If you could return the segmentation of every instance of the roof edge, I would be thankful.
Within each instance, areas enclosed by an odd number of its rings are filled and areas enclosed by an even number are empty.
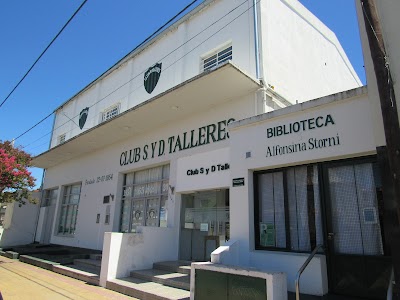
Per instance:
[[[132,58],[134,57],[157,41],[170,32],[174,30],[193,16],[197,14],[207,6],[216,1],[217,0],[204,0],[203,2],[180,18],[169,26],[164,29],[157,34],[146,42],[137,46],[131,51],[118,61],[112,66],[91,82],[74,95],[67,100],[62,104],[53,111],[56,112],[72,101],[72,100],[88,90],[98,82],[110,74]]]
[[[245,126],[250,125],[286,115],[303,111],[307,110],[321,106],[347,100],[369,94],[368,93],[367,86],[364,86],[353,89],[344,91],[337,93],[314,99],[290,106],[248,118],[230,123],[228,127],[230,130],[239,128]]]

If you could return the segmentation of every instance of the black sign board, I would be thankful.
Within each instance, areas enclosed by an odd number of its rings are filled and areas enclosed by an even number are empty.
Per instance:
[[[245,182],[244,178],[234,178],[232,181],[232,186],[235,187],[240,186],[244,186],[245,184]]]

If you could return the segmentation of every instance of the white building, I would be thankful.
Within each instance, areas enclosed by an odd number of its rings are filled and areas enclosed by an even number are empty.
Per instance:
[[[378,116],[372,125],[367,116],[372,115],[367,95],[334,34],[296,0],[260,0],[255,11],[251,0],[208,0],[158,35],[128,55],[79,93],[57,109],[50,150],[34,158],[34,165],[46,169],[44,184],[46,204],[41,210],[36,241],[103,250],[102,280],[126,276],[130,270],[148,268],[155,262],[165,260],[208,260],[212,251],[229,240],[232,250],[229,254],[224,253],[217,259],[238,265],[287,271],[289,290],[294,291],[293,279],[299,267],[316,244],[324,241],[326,230],[321,224],[325,222],[325,215],[314,216],[318,232],[310,245],[282,246],[277,234],[260,243],[258,224],[262,223],[268,234],[282,228],[261,217],[256,217],[257,204],[273,201],[254,187],[266,170],[362,156],[375,155],[377,146],[384,145],[377,135],[371,135],[366,129],[380,131]],[[336,274],[325,264],[331,257],[321,255],[312,261],[311,267],[302,278],[302,292],[321,296],[328,292],[328,278]],[[302,151],[301,140],[315,138],[309,135],[315,126],[317,151]],[[359,124],[352,130],[346,130],[358,108],[362,111]],[[307,101],[354,88],[359,88],[349,93],[339,94],[340,101],[332,101],[332,96],[311,102]],[[266,153],[266,126],[268,139],[279,141]],[[297,237],[301,239],[309,233],[299,232]],[[258,43],[259,69],[255,56]],[[290,155],[282,155],[280,151],[291,151]],[[292,127],[283,127],[281,119]],[[280,150],[284,145],[293,150]],[[377,211],[373,206],[368,215]],[[124,257],[117,264],[115,258]]]

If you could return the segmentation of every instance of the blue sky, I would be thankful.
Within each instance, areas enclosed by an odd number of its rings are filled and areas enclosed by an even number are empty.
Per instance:
[[[153,32],[189,3],[192,0],[162,0],[144,1],[122,0],[89,0],[19,87],[0,109],[0,140],[11,140],[19,135],[46,116],[113,65]],[[0,1],[0,104],[48,44],[84,0],[12,0],[14,1]],[[299,0],[324,23],[335,32],[361,80],[365,85],[365,76],[354,0]],[[53,118],[50,118],[16,141],[16,145],[24,146],[27,152],[36,155],[47,150]],[[38,178],[37,183],[41,182],[41,171],[35,168],[32,173]]]

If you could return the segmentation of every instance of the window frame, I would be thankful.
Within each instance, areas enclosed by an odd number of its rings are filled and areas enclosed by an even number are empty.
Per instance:
[[[82,183],[80,182],[62,186],[62,193],[59,198],[60,198],[58,218],[57,222],[56,235],[59,236],[68,236],[72,237],[75,236],[76,230],[77,219],[79,211],[80,198],[82,190]],[[69,231],[64,231],[67,226],[68,216],[71,216],[72,220],[71,221]],[[79,186],[79,193],[74,193],[72,188]],[[73,197],[78,195],[77,203],[71,202],[71,199],[74,200]],[[63,209],[66,209],[65,219],[64,222],[62,217]],[[73,230],[71,233],[71,230],[73,224]],[[62,225],[63,230],[60,229]],[[72,207],[72,210],[69,208]]]
[[[290,243],[286,248],[268,247],[264,247],[260,245],[259,226],[259,207],[260,199],[258,191],[259,186],[257,176],[261,174],[272,173],[286,170],[297,167],[315,165],[317,166],[319,191],[320,198],[321,220],[323,244],[327,247],[327,236],[326,238],[328,217],[326,211],[328,202],[331,201],[327,186],[329,183],[327,177],[327,169],[332,167],[361,164],[366,163],[376,163],[378,167],[382,170],[381,162],[379,162],[379,155],[375,154],[361,157],[355,157],[338,160],[308,163],[287,166],[279,168],[254,171],[253,174],[254,209],[254,240],[253,244],[255,250],[299,253],[309,253],[312,251],[306,251],[290,250]],[[385,241],[383,241],[383,249],[386,256],[390,251]],[[382,238],[385,238],[385,225],[381,223]],[[286,227],[286,234],[290,228]],[[385,190],[384,183],[381,189]],[[384,182],[383,176],[381,179]]]
[[[323,200],[324,194],[323,195],[324,190],[322,186],[323,175],[322,172],[322,163],[309,163],[305,164],[294,165],[281,168],[272,169],[256,171],[253,174],[254,208],[254,250],[262,250],[282,252],[301,253],[309,253],[314,249],[308,250],[291,250],[290,217],[289,204],[287,186],[287,176],[286,172],[290,169],[300,167],[316,166],[317,172],[319,195],[322,232],[322,238],[325,245],[326,243],[325,236],[324,234],[326,226],[325,221],[325,205]],[[264,174],[272,174],[279,172],[283,172],[283,177],[284,201],[285,229],[286,247],[266,246],[262,246],[260,243],[260,198],[258,176]]]
[[[168,199],[170,171],[170,164],[163,164],[163,165],[147,168],[124,174],[124,180],[122,190],[122,203],[121,208],[119,232],[127,233],[136,232],[136,226],[157,227],[165,227],[167,226],[161,226],[161,215],[162,203],[164,200],[164,208]],[[161,178],[156,180],[151,180],[138,183],[135,183],[135,177],[136,173],[144,171],[149,171],[157,168],[161,168]],[[159,191],[155,194],[146,195],[146,189],[141,196],[134,196],[135,187],[140,186],[145,187],[150,184],[156,184],[160,183]],[[158,209],[157,222],[156,226],[147,224],[148,214],[150,210],[148,206],[151,200],[156,200],[156,205]],[[134,224],[133,219],[134,205],[139,205],[142,201],[143,210],[142,208],[143,216],[140,224]],[[123,230],[123,215],[128,213],[128,224],[127,228]],[[126,184],[127,175],[133,175],[134,180],[132,184]],[[126,205],[128,211],[124,211],[125,201],[129,201],[130,202]],[[166,191],[163,191],[165,185],[167,185]],[[168,168],[167,172],[164,170]]]

